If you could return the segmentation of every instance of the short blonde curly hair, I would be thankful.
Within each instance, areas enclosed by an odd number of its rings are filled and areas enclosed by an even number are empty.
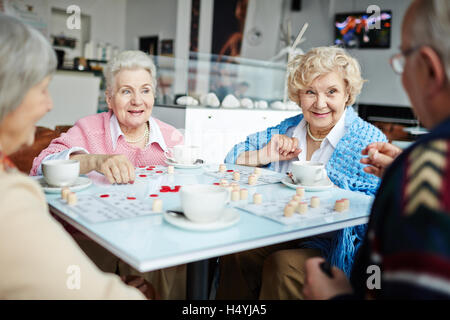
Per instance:
[[[336,71],[341,75],[345,82],[348,96],[346,106],[352,105],[361,91],[363,84],[366,81],[362,79],[360,66],[357,60],[349,55],[344,49],[336,47],[318,47],[312,49],[303,55],[298,55],[288,63],[288,68],[289,72],[288,79],[288,93],[290,99],[300,105],[299,96],[298,92],[307,88],[317,77]]]

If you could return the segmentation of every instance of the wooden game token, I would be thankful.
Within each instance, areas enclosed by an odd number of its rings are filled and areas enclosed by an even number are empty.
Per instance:
[[[152,206],[152,211],[157,212],[161,212],[163,207],[163,203],[161,199],[158,198],[154,200]]]
[[[248,184],[251,185],[255,185],[257,181],[257,177],[254,175],[250,175],[248,178]]]
[[[262,202],[262,194],[256,193],[253,196],[253,203],[256,204],[261,204]]]
[[[232,191],[231,196],[231,200],[234,201],[239,201],[240,199],[240,192],[238,191]]]
[[[240,179],[240,173],[236,171],[233,173],[233,180],[235,181],[239,181]]]
[[[228,181],[225,179],[221,179],[220,181],[220,185],[223,187],[225,187],[229,185]]]
[[[341,212],[345,210],[345,205],[343,200],[341,199],[342,200],[337,200],[335,203],[334,210],[338,212]]]
[[[169,165],[167,169],[168,174],[173,174],[174,172],[174,166]]]
[[[301,196],[299,197],[304,197],[305,191],[303,187],[297,187],[296,190],[296,195]]]
[[[350,205],[350,200],[346,198],[342,198],[344,199],[340,199],[343,201],[344,205],[344,210],[348,210]]]
[[[67,197],[67,203],[71,206],[73,206],[77,204],[77,197],[76,193],[72,192],[70,192]]]
[[[224,164],[220,164],[219,167],[219,172],[223,173],[226,172],[226,165]]]
[[[61,198],[66,201],[68,200],[68,194],[72,191],[70,191],[69,187],[63,187],[61,190]]]
[[[233,191],[240,191],[240,187],[238,183],[232,183],[231,186]]]
[[[320,206],[320,199],[316,196],[314,196],[311,198],[310,205],[312,208],[316,208]]]
[[[288,205],[292,205],[294,208],[297,207],[299,202],[294,200],[292,200],[288,202]]]
[[[293,205],[289,204],[287,204],[284,209],[284,216],[287,217],[292,217],[294,213],[295,209],[295,207]]]
[[[301,201],[303,197],[298,195],[294,195],[292,199],[293,200],[299,202]]]
[[[261,168],[257,167],[255,167],[254,172],[255,175],[260,175],[261,173]]]
[[[297,207],[297,210],[296,210],[299,214],[303,214],[307,212],[308,208],[308,203],[305,201],[303,201],[299,203]]]
[[[248,198],[248,190],[246,189],[241,189],[240,192],[240,199],[243,200],[247,200]]]

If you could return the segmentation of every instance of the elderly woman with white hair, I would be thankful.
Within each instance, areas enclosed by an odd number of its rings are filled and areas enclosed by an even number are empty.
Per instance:
[[[121,184],[133,183],[135,178],[135,167],[145,165],[166,165],[164,152],[174,146],[183,142],[183,135],[172,126],[151,116],[154,103],[154,96],[156,85],[156,69],[150,57],[142,51],[124,51],[109,63],[106,70],[107,89],[106,94],[109,111],[79,119],[68,132],[53,140],[47,148],[34,160],[31,175],[42,174],[41,165],[43,161],[53,159],[74,159],[80,161],[80,173],[85,174],[94,170],[105,175],[109,182]],[[140,275],[153,283],[163,299],[185,299],[185,265],[177,266],[157,271],[141,274],[107,251],[69,226],[68,229],[83,250],[103,271],[114,272],[118,271],[120,275]]]
[[[34,160],[30,175],[37,175],[42,174],[41,164],[44,160],[57,159],[75,159],[80,161],[80,173],[84,174],[94,170],[104,174],[110,183],[117,183],[122,184],[133,183],[135,178],[135,167],[143,165],[165,165],[164,152],[175,145],[183,142],[183,135],[172,126],[151,116],[153,108],[156,85],[156,69],[150,57],[141,51],[124,51],[108,64],[106,72],[106,80],[107,84],[106,95],[109,112],[91,115],[77,121],[71,129],[56,139]]]
[[[242,165],[263,167],[284,173],[290,171],[291,162],[298,160],[312,161],[324,163],[328,177],[338,187],[371,195],[375,194],[380,179],[363,171],[364,165],[359,162],[362,150],[372,142],[387,141],[383,133],[359,117],[351,106],[360,92],[364,81],[361,76],[359,63],[342,49],[334,47],[317,47],[304,54],[296,56],[289,65],[290,72],[288,86],[290,99],[299,105],[303,113],[283,121],[279,125],[251,135],[245,141],[234,146],[224,161]],[[227,256],[221,258],[220,282],[217,297],[221,299],[285,299],[302,298],[303,274],[304,263],[307,258],[314,256],[323,256],[332,264],[350,273],[354,256],[365,233],[365,225],[345,229],[311,238],[272,246]]]
[[[0,299],[141,299],[145,298],[138,290],[126,286],[116,275],[103,273],[90,261],[73,240],[55,220],[50,216],[44,195],[38,183],[17,170],[7,156],[19,150],[22,146],[32,144],[34,140],[35,123],[52,109],[52,101],[48,91],[48,87],[52,74],[56,67],[55,53],[46,39],[37,31],[25,25],[17,19],[0,13],[0,206],[0,283]],[[82,281],[79,287],[75,278],[73,291],[68,284],[71,276],[81,275]]]

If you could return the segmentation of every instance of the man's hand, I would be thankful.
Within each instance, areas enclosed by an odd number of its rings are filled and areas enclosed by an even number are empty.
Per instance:
[[[302,150],[298,146],[298,139],[289,137],[285,135],[274,134],[271,139],[267,145],[259,151],[259,160],[260,164],[265,165],[272,162],[276,162],[280,161],[289,160],[298,157]]]
[[[351,286],[344,272],[333,266],[331,270],[333,277],[331,278],[321,270],[320,265],[325,259],[316,257],[307,260],[305,264],[305,273],[306,271],[305,283],[303,289],[303,294],[305,299],[314,300],[326,300],[342,294],[351,294],[353,291]]]
[[[367,173],[372,174],[378,177],[382,177],[384,173],[387,168],[403,150],[389,143],[383,142],[376,142],[369,144],[365,149],[361,150],[363,155],[367,155],[369,156],[360,160],[361,163],[370,165],[362,169]]]

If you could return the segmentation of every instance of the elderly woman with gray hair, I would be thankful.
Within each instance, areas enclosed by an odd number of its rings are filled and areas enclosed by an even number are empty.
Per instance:
[[[248,136],[246,140],[234,146],[227,156],[225,162],[251,166],[259,166],[284,173],[290,171],[292,161],[298,160],[324,163],[328,176],[333,183],[340,188],[374,195],[380,182],[378,178],[363,171],[364,165],[359,162],[362,150],[371,142],[386,141],[384,134],[372,125],[362,120],[351,107],[363,86],[359,63],[344,50],[336,47],[319,47],[312,49],[305,54],[296,56],[289,64],[290,72],[288,84],[289,96],[302,110],[302,114],[286,119],[278,125]],[[221,258],[221,276],[217,297],[221,299],[294,299],[303,298],[302,291],[304,276],[304,263],[307,258],[315,256],[322,256],[331,264],[339,267],[349,274],[352,267],[354,256],[365,234],[365,224],[302,240],[299,240],[227,256]]]
[[[91,262],[59,224],[50,216],[44,195],[38,183],[18,171],[7,156],[19,150],[22,146],[32,144],[34,139],[35,123],[52,109],[52,101],[48,91],[48,86],[52,74],[56,67],[56,58],[53,50],[47,41],[38,31],[26,26],[17,19],[0,13],[0,243],[0,299],[141,299],[145,298],[138,290],[126,286],[116,275],[103,273]],[[71,290],[68,283],[71,270],[82,276],[81,285],[75,290]]]
[[[106,72],[107,89],[106,95],[109,112],[92,115],[78,120],[68,132],[53,140],[49,146],[34,160],[31,175],[42,174],[41,164],[44,160],[57,159],[74,159],[80,161],[80,173],[85,174],[94,170],[105,175],[109,182],[121,184],[133,183],[135,178],[135,167],[145,165],[165,165],[165,159],[164,152],[174,146],[183,142],[183,135],[173,127],[151,116],[154,103],[154,96],[156,85],[156,69],[150,57],[141,51],[124,51],[108,64]],[[163,299],[185,299],[185,265],[178,266],[142,274],[132,268],[89,239],[84,238],[80,233],[69,228],[75,239],[88,256],[104,271],[113,272],[118,271],[122,275],[139,275],[153,283]]]
[[[106,72],[107,89],[106,95],[109,112],[92,115],[79,120],[69,131],[56,139],[34,160],[31,175],[42,174],[41,164],[44,160],[57,159],[75,159],[80,161],[80,173],[84,174],[94,170],[104,174],[110,183],[133,183],[135,178],[135,167],[143,165],[165,165],[164,152],[175,145],[183,142],[183,135],[173,127],[151,116],[154,103],[154,97],[156,85],[156,69],[150,57],[141,51],[124,51],[109,63]]]

